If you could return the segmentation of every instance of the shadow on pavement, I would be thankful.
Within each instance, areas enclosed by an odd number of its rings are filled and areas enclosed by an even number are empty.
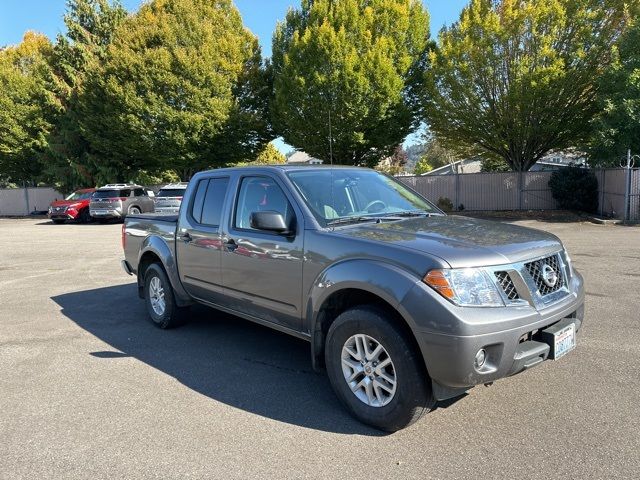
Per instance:
[[[177,329],[163,331],[152,325],[147,318],[143,301],[138,298],[135,283],[59,295],[51,298],[62,308],[62,313],[82,328],[112,346],[116,351],[90,352],[91,356],[115,362],[119,357],[133,357],[175,378],[186,386],[217,401],[272,419],[309,428],[337,433],[379,436],[383,433],[365,426],[349,416],[335,397],[326,376],[313,371],[310,364],[309,346],[306,342],[213,309],[198,306],[193,307],[189,323]]]

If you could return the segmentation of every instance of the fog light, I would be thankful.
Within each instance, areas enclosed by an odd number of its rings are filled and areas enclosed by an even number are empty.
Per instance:
[[[475,367],[479,369],[480,368],[485,364],[486,358],[486,352],[484,349],[480,349],[477,353],[475,357]]]

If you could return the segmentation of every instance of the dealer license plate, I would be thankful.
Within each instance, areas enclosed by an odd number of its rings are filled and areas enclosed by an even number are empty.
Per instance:
[[[575,324],[571,323],[554,334],[554,352],[553,358],[557,360],[571,351],[576,347]]]

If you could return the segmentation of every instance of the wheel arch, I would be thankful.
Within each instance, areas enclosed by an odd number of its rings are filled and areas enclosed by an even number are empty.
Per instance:
[[[308,329],[311,335],[311,352],[313,367],[318,370],[324,368],[324,351],[326,335],[331,324],[339,314],[350,308],[361,305],[374,305],[388,313],[389,319],[405,331],[422,359],[423,357],[416,335],[417,329],[414,321],[402,305],[401,301],[419,280],[409,273],[394,265],[381,262],[365,260],[353,260],[336,264],[323,272],[314,283],[307,306],[307,315]]]
[[[143,243],[138,261],[137,272],[137,282],[139,297],[143,298],[144,276],[147,268],[153,263],[159,263],[165,272],[173,289],[177,306],[185,306],[192,303],[190,297],[183,287],[179,279],[175,257],[171,249],[164,240],[157,236],[151,236],[146,238]]]

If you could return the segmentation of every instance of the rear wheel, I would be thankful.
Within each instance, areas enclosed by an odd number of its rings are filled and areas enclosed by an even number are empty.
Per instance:
[[[148,314],[154,324],[160,328],[164,329],[176,327],[182,323],[185,315],[185,309],[181,308],[176,305],[172,287],[162,266],[157,263],[152,263],[146,270],[144,276],[144,296]]]
[[[328,330],[325,351],[325,361],[330,381],[337,396],[354,417],[365,423],[386,431],[393,432],[406,427],[416,421],[435,404],[428,376],[420,358],[406,332],[397,326],[385,311],[375,306],[359,306],[348,310],[339,315]]]
[[[128,215],[136,215],[141,213],[141,211],[139,207],[135,206],[131,206],[128,210]]]

